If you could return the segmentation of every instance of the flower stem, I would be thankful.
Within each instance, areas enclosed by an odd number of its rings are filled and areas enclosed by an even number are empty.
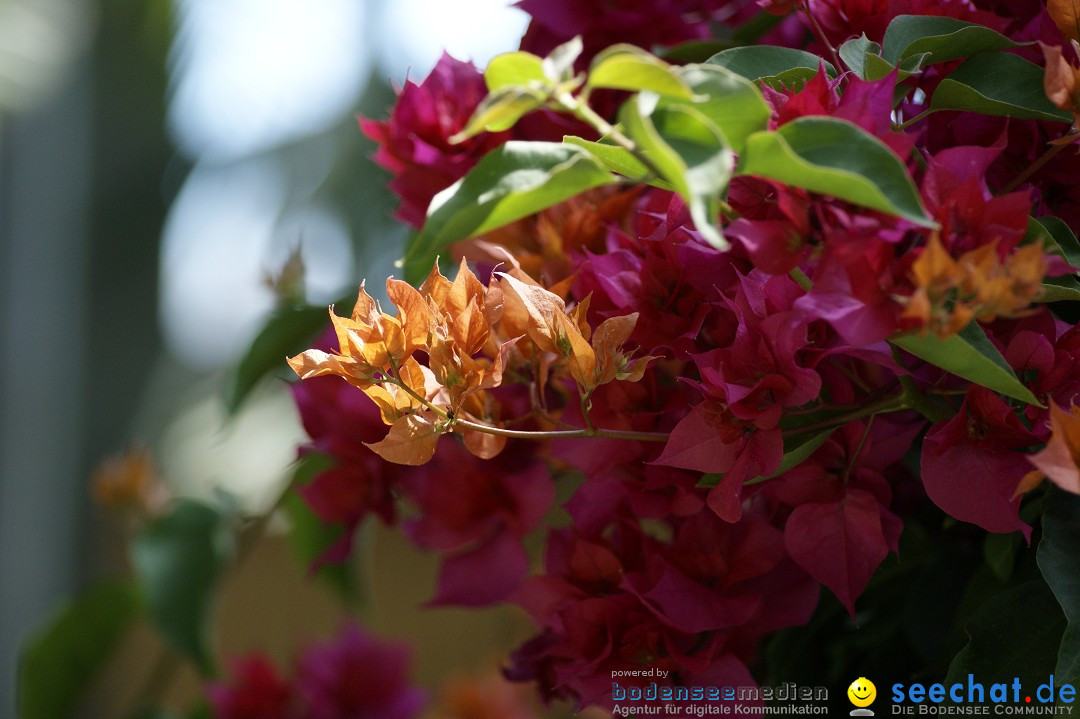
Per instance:
[[[567,430],[535,431],[508,429],[470,421],[455,416],[452,420],[446,411],[436,406],[405,384],[396,379],[389,378],[385,381],[395,384],[425,407],[447,422],[450,428],[461,428],[502,437],[533,440],[592,438],[620,439],[633,441],[666,442],[669,437],[669,433],[606,429],[592,427]]]
[[[555,98],[560,108],[576,116],[594,129],[603,137],[608,137],[617,145],[628,151],[646,167],[652,175],[658,178],[663,178],[663,174],[647,155],[639,148],[637,144],[595,111],[586,103],[567,93],[561,93]]]
[[[813,286],[812,282],[801,268],[797,267],[793,267],[789,272],[790,277],[804,290],[809,292]]]
[[[1037,160],[1026,168],[1021,172],[1001,190],[1001,194],[1009,193],[1031,177],[1050,161],[1071,144],[1071,140],[1066,142],[1056,142],[1049,147]],[[1063,136],[1062,140],[1070,136],[1074,139],[1080,135],[1075,128],[1072,128]]]
[[[828,39],[822,27],[810,9],[808,0],[800,3],[800,7],[803,11],[808,19],[813,33],[818,41],[827,49],[835,69],[839,76],[843,76],[843,67],[836,49]]]
[[[919,121],[923,119],[936,110],[929,108],[894,126],[894,130],[904,130]]]
[[[863,433],[855,450],[850,457],[842,476],[842,483],[846,485],[859,457],[863,450],[873,425],[876,414],[871,414],[866,424]]]
[[[838,428],[850,422],[879,414],[895,412],[910,409],[905,392],[899,394],[891,395],[869,404],[864,405],[850,412],[814,423],[790,429],[784,432],[785,436],[799,435],[811,432],[827,429],[831,427]]]

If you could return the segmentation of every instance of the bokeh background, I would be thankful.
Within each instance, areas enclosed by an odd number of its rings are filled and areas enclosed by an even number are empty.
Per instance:
[[[384,186],[387,176],[369,160],[374,146],[357,130],[356,115],[385,118],[397,85],[426,75],[444,49],[482,65],[494,54],[516,47],[527,16],[498,0],[0,0],[0,717],[15,717],[14,684],[19,644],[69,596],[95,579],[124,571],[123,527],[91,502],[88,477],[102,458],[136,444],[149,446],[176,493],[201,495],[224,487],[256,513],[279,492],[303,435],[283,381],[265,382],[234,417],[225,411],[230,372],[276,303],[269,282],[298,251],[305,265],[305,300],[317,305],[349,293],[366,276],[377,288],[402,250],[405,230],[391,219],[394,201]],[[432,687],[449,673],[494,663],[500,651],[522,635],[517,616],[418,610],[430,593],[432,564],[393,536],[375,532],[358,558],[372,577],[366,613],[378,632],[420,643],[416,667],[419,680]],[[275,533],[226,586],[219,618],[223,654],[264,646],[282,661],[299,642],[333,631],[340,624],[342,607],[309,580]],[[83,708],[85,716],[122,716],[152,679],[159,646],[147,627],[130,635]],[[182,671],[169,681],[168,695],[181,706],[199,687],[194,675]]]

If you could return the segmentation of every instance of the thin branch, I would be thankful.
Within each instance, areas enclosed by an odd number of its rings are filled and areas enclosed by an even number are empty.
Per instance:
[[[871,414],[867,422],[864,431],[856,448],[849,460],[842,476],[842,482],[846,485],[852,471],[858,459],[862,452],[872,427],[877,414]]]
[[[1033,163],[1026,168],[1021,172],[1001,190],[1001,194],[1009,193],[1031,177],[1073,142],[1071,141],[1058,141],[1053,144]],[[1073,139],[1080,137],[1080,133],[1074,128],[1071,128],[1060,140],[1070,137]]]
[[[638,147],[636,143],[592,109],[589,105],[581,101],[568,93],[560,93],[555,99],[561,109],[573,114],[596,130],[601,136],[610,138],[615,144],[631,153],[638,160],[654,175],[662,179],[664,175],[648,156]]]
[[[843,66],[837,51],[827,37],[823,29],[816,18],[810,10],[809,3],[804,1],[800,3],[800,7],[804,12],[810,23],[813,33],[818,41],[827,48],[835,69],[839,76],[843,76]]]
[[[793,267],[789,272],[789,274],[794,281],[804,290],[809,292],[813,286],[812,282],[801,268],[797,267]]]
[[[900,123],[894,125],[894,129],[902,131],[919,121],[923,119],[936,110],[932,108],[927,109]]]
[[[394,383],[424,406],[446,421],[449,428],[461,428],[502,437],[531,440],[590,438],[622,439],[634,441],[665,442],[670,438],[668,433],[605,429],[599,428],[585,428],[569,430],[535,431],[507,429],[470,421],[457,417],[451,418],[444,410],[436,406],[405,384],[395,379],[387,378],[387,382]]]
[[[904,393],[891,395],[842,415],[826,419],[819,422],[783,431],[785,436],[793,436],[830,428],[838,428],[849,422],[877,414],[901,411],[910,409]]]

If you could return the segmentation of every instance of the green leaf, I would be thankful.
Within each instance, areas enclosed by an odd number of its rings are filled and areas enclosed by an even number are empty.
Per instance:
[[[970,641],[952,660],[944,684],[966,683],[969,674],[973,674],[988,692],[992,683],[1012,683],[1014,677],[1019,677],[1022,686],[1033,687],[1047,681],[1049,674],[1054,673],[1058,645],[1066,622],[1053,594],[1044,582],[1037,580],[1006,589],[990,598],[972,616],[965,628]]]
[[[571,80],[573,76],[573,66],[583,49],[582,37],[578,36],[558,46],[546,57],[542,61],[542,70],[547,79],[553,84],[557,85]]]
[[[226,398],[227,409],[231,413],[236,412],[260,381],[269,374],[280,371],[284,377],[288,372],[285,358],[307,349],[312,338],[330,323],[326,307],[315,307],[305,306],[283,309],[272,315],[251,343],[232,375]]]
[[[620,120],[629,135],[645,153],[664,179],[668,181],[685,200],[696,227],[709,242],[719,249],[726,249],[728,245],[719,231],[719,196],[726,190],[734,164],[734,157],[722,132],[703,113],[688,105],[651,106],[649,95],[638,95],[625,102],[620,111]]]
[[[731,36],[732,42],[739,46],[753,45],[757,44],[763,36],[783,23],[786,18],[766,10],[762,10],[741,25],[733,29]]]
[[[140,607],[138,593],[133,585],[127,582],[102,584],[79,596],[58,612],[48,625],[37,631],[28,639],[21,652],[17,680],[18,710],[21,719],[66,719],[74,714],[78,699],[137,615]]]
[[[915,335],[895,337],[889,341],[900,348],[928,362],[953,374],[1000,393],[1036,406],[1042,406],[1028,388],[1021,383],[1000,353],[987,337],[978,322],[972,322],[962,331],[944,339],[932,334],[922,337]]]
[[[404,260],[406,279],[414,283],[426,275],[439,252],[453,242],[503,226],[596,187],[616,182],[616,178],[584,149],[563,143],[510,141],[486,155],[460,180],[434,197],[425,224],[413,241]]]
[[[990,51],[1008,49],[1019,45],[1008,38],[985,26],[946,17],[906,15],[899,15],[890,22],[882,41],[882,58],[895,67],[900,61],[911,56],[926,53],[925,65],[940,63]]]
[[[708,60],[708,64],[724,67],[738,75],[753,81],[761,81],[775,87],[781,85],[790,87],[800,85],[817,74],[820,64],[824,63],[828,76],[835,77],[836,69],[820,57],[808,52],[790,48],[762,45],[755,45],[728,49],[716,54]]]
[[[983,552],[984,560],[996,578],[1003,583],[1007,583],[1012,574],[1015,563],[1019,533],[988,533],[983,543]]]
[[[1060,218],[1053,216],[1046,216],[1038,218],[1031,218],[1031,222],[1035,223],[1044,230],[1049,239],[1054,243],[1049,249],[1053,250],[1056,246],[1057,251],[1071,266],[1080,267],[1080,243],[1070,227]]]
[[[1080,283],[1075,276],[1064,276],[1066,277],[1047,278],[1042,287],[1042,294],[1040,301],[1045,303],[1049,303],[1065,301],[1080,301]]]
[[[1015,55],[997,52],[979,54],[968,59],[942,80],[933,94],[930,107],[934,110],[959,110],[997,116],[1065,122],[1072,122],[1072,115],[1056,108],[1047,98],[1043,89],[1043,69]]]
[[[877,55],[866,55],[865,60],[865,79],[872,82],[880,80],[896,70],[898,83],[923,70],[924,61],[929,55],[925,53],[904,58],[901,62],[898,69]],[[899,97],[894,98],[894,106],[898,104],[899,98],[904,96],[910,89],[903,86],[897,86],[896,93]]]
[[[505,87],[516,86],[542,86],[548,84],[548,80],[544,73],[541,58],[531,53],[520,51],[503,53],[492,58],[484,72],[485,82],[490,93]]]
[[[593,60],[586,84],[587,87],[606,88],[634,91],[650,91],[662,95],[686,99],[693,98],[693,92],[672,66],[649,53],[632,45],[619,44],[608,48],[597,55]]]
[[[211,613],[218,580],[234,555],[233,542],[222,513],[195,500],[184,499],[176,503],[169,512],[142,529],[134,539],[131,548],[133,565],[147,600],[151,616],[162,635],[175,649],[191,657],[204,675],[213,675],[214,665],[209,646]]]
[[[732,40],[691,40],[672,47],[659,49],[659,56],[664,60],[679,64],[700,63],[705,62],[714,55],[724,50],[743,44]]]
[[[610,170],[631,179],[637,180],[649,176],[651,172],[634,154],[622,147],[604,142],[593,142],[574,136],[564,136],[563,142],[585,149]],[[668,183],[657,178],[650,178],[648,183],[661,188],[671,190],[672,186]]]
[[[778,470],[768,475],[759,476],[748,480],[743,485],[756,484],[777,477],[798,466],[807,459],[819,448],[823,445],[837,428],[835,426],[819,432],[786,437],[784,439],[784,452]],[[723,475],[712,473],[703,476],[697,486],[702,487],[712,487],[718,484]]]
[[[845,64],[861,79],[867,80],[866,67],[868,56],[880,56],[881,46],[877,43],[869,40],[864,32],[860,37],[851,39],[843,43],[838,49],[838,54]]]
[[[742,152],[747,138],[753,133],[767,128],[771,112],[756,84],[724,67],[706,64],[689,66],[679,69],[680,74],[698,96],[692,106],[705,115],[723,134],[731,148],[737,154]],[[673,103],[662,101],[661,106]]]
[[[799,118],[773,131],[758,132],[749,137],[745,151],[740,157],[739,173],[765,177],[898,216],[925,227],[935,227],[933,221],[928,218],[906,168],[896,155],[878,139],[846,120],[817,116]]]
[[[483,132],[501,132],[510,128],[524,115],[542,106],[547,98],[547,94],[541,90],[518,86],[505,86],[494,91],[482,100],[462,130],[448,139],[450,143],[456,144]]]
[[[345,530],[342,526],[329,523],[317,516],[298,492],[290,491],[284,498],[281,508],[289,523],[289,535],[292,545],[300,560],[306,567],[313,567],[313,575],[335,590],[346,603],[356,605],[362,599],[362,583],[355,573],[351,564],[345,563],[336,564],[324,563],[314,569],[314,564],[341,538]],[[334,460],[313,452],[304,456],[297,465],[293,476],[292,485],[294,489],[307,485],[321,472],[335,465]]]
[[[1037,560],[1040,570],[1050,587],[1068,622],[1060,643],[1054,675],[1057,684],[1080,684],[1080,498],[1054,487],[1046,495],[1042,520],[1043,535],[1038,547]]]
[[[795,436],[784,440],[784,452],[778,469],[770,475],[764,476],[749,480],[746,484],[752,484],[776,477],[796,467],[806,460],[819,448],[825,443],[834,432],[836,428],[832,427],[820,432]]]

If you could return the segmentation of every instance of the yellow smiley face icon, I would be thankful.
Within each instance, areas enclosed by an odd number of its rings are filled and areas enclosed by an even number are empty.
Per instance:
[[[864,677],[860,677],[849,686],[847,693],[849,699],[854,706],[862,708],[868,706],[873,703],[876,697],[876,687],[872,682]]]

